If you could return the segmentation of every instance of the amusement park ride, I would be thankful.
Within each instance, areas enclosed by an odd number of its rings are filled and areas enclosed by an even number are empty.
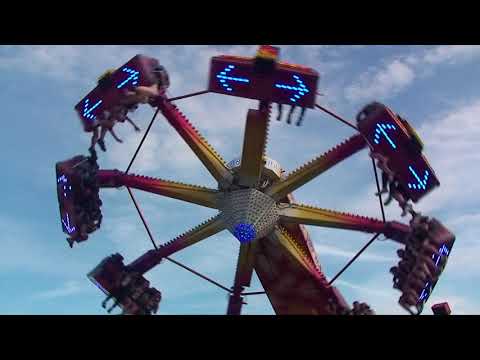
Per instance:
[[[379,102],[370,104],[361,110],[354,125],[316,103],[318,73],[310,68],[278,61],[279,48],[261,45],[255,57],[219,56],[211,58],[208,90],[168,99],[164,91],[169,84],[166,72],[155,59],[138,55],[108,75],[108,82],[100,84],[79,102],[75,108],[87,133],[102,127],[102,119],[115,123],[113,108],[147,103],[157,109],[131,162],[126,171],[99,169],[93,143],[88,157],[80,155],[56,164],[57,188],[62,228],[70,245],[87,240],[89,235],[100,227],[102,219],[99,189],[126,187],[155,247],[127,265],[120,254],[115,254],[103,260],[88,276],[107,296],[103,307],[110,298],[127,314],[156,314],[162,294],[150,285],[143,275],[166,258],[227,291],[230,295],[226,314],[240,315],[245,296],[262,293],[266,294],[276,314],[374,314],[367,304],[356,302],[351,307],[332,284],[345,268],[328,282],[317,259],[312,243],[304,225],[353,230],[375,234],[348,266],[381,234],[402,246],[397,252],[400,259],[398,265],[390,269],[393,276],[393,287],[402,292],[398,303],[412,314],[420,314],[445,267],[456,237],[438,221],[414,211],[410,201],[415,203],[440,184],[424,154],[422,142],[410,123]],[[300,108],[299,125],[307,108],[324,111],[356,130],[357,134],[288,174],[281,167],[276,161],[267,157],[266,148],[270,113],[273,102],[278,105],[280,121],[282,105],[291,106],[287,122],[296,108]],[[368,149],[373,165],[383,219],[376,219],[298,204],[292,195],[294,191],[362,149]],[[218,183],[218,189],[213,189],[131,174],[129,170],[159,111],[180,135]],[[172,102],[176,100],[209,92],[258,100],[258,108],[248,110],[241,158],[227,164]],[[164,244],[156,246],[132,192],[133,188],[219,210],[218,215]],[[227,288],[170,258],[174,254],[224,230],[228,230],[241,243],[233,287]],[[411,218],[408,224],[385,220],[382,193],[389,193],[388,203],[394,199]],[[244,292],[250,286],[253,270],[257,273],[265,292]],[[377,167],[382,171],[382,190],[377,175]]]

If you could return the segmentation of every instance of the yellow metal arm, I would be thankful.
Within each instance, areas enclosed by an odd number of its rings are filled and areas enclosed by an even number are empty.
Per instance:
[[[355,215],[329,210],[304,205],[294,204],[279,204],[279,213],[281,221],[287,222],[331,228],[337,228],[351,230],[361,231],[369,233],[384,233],[387,229],[388,223],[385,223],[381,220]]]
[[[188,145],[212,175],[219,183],[222,186],[227,186],[231,184],[233,177],[225,162],[222,158],[199,132],[192,125],[185,116],[180,112],[176,106],[166,101],[159,104],[159,108],[170,124],[178,133]]]
[[[288,175],[285,179],[275,183],[266,191],[266,194],[271,196],[277,201],[282,199],[286,196],[313,179],[319,175],[350,156],[361,150],[366,146],[366,142],[362,135],[355,135],[322,155],[305,164]]]
[[[244,186],[253,187],[257,185],[260,177],[263,165],[263,161],[267,139],[268,126],[269,120],[268,113],[257,110],[250,109],[248,112],[245,131],[243,149],[240,169],[239,170],[239,184]]]

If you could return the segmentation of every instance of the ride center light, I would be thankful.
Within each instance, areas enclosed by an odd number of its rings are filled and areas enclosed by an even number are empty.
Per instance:
[[[254,226],[251,224],[240,223],[235,226],[234,231],[234,236],[242,243],[247,243],[255,239],[256,235],[256,231]]]

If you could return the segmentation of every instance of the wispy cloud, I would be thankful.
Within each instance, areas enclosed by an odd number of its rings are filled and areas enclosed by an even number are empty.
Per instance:
[[[468,61],[480,56],[480,45],[441,45],[430,49],[420,56],[420,60],[425,64],[430,64],[434,65],[441,64],[455,64],[461,62]]]
[[[320,257],[325,256],[330,256],[339,257],[347,259],[353,258],[356,254],[356,252],[342,249],[337,247],[326,245],[318,244],[314,245],[316,251]],[[384,262],[388,263],[395,262],[396,258],[392,256],[388,256],[367,252],[361,255],[358,259],[359,262]]]
[[[53,289],[44,291],[37,293],[32,296],[34,299],[38,299],[49,300],[60,298],[67,297],[81,293],[86,288],[75,281],[68,281],[62,286],[58,288]]]
[[[407,64],[399,60],[394,60],[381,68],[361,74],[357,80],[345,89],[345,96],[348,100],[353,102],[370,101],[377,99],[386,99],[395,95],[411,84],[415,77],[415,71]]]
[[[419,131],[425,143],[425,152],[441,183],[440,190],[434,192],[419,203],[423,211],[431,211],[441,209],[461,208],[463,212],[467,206],[478,206],[477,196],[480,191],[480,183],[474,180],[480,176],[480,169],[475,165],[480,159],[480,152],[475,150],[480,146],[480,123],[477,118],[480,113],[480,98],[465,104],[455,107],[442,116],[435,118],[421,127]]]
[[[382,65],[374,67],[368,71],[361,74],[349,85],[345,89],[344,94],[346,99],[354,103],[377,100],[382,101],[393,97],[412,85],[415,80],[426,74],[434,74],[439,66],[444,65],[453,65],[471,61],[480,56],[480,46],[474,45],[442,45],[428,48],[422,47],[413,47],[413,53],[400,55],[386,63]]]

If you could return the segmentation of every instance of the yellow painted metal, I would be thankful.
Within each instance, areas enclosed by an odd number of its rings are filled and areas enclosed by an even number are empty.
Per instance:
[[[126,180],[130,187],[146,191],[168,197],[211,208],[218,209],[218,200],[221,195],[221,193],[217,190],[204,187],[177,182],[154,178],[129,174],[125,176]]]
[[[267,113],[251,109],[248,112],[246,123],[242,156],[240,168],[238,172],[239,176],[239,184],[243,186],[255,187],[259,181],[263,166],[264,160],[264,156],[267,139],[269,118]]]
[[[233,176],[227,167],[225,161],[183,114],[179,111],[175,105],[171,104],[164,104],[161,110],[167,120],[192,150],[195,154],[221,186],[229,186],[233,180]]]
[[[253,273],[257,243],[258,239],[250,242],[241,244],[240,248],[239,257],[237,263],[237,268],[235,277],[234,288],[238,286],[246,287],[250,287],[251,280]]]
[[[364,138],[360,135],[355,135],[321,155],[308,162],[292,172],[284,179],[275,183],[265,191],[266,194],[278,201],[284,198],[290,193],[294,191],[340,162],[345,159],[364,148],[366,145]]]
[[[195,244],[224,230],[225,228],[224,223],[218,215],[213,218],[193,228],[185,233],[166,243],[161,245],[158,250],[162,252],[162,256],[168,256],[185,248]]]
[[[304,250],[297,244],[295,240],[283,227],[277,226],[272,233],[267,236],[273,242],[284,248],[285,251],[298,263],[308,271],[311,271],[314,267]]]
[[[279,204],[279,213],[281,221],[300,224],[332,228],[339,228],[344,229],[365,231],[366,226],[365,221],[372,222],[372,226],[382,226],[382,220],[369,218],[325,209],[318,208],[310,206],[297,204]],[[376,232],[376,228],[370,232]]]

